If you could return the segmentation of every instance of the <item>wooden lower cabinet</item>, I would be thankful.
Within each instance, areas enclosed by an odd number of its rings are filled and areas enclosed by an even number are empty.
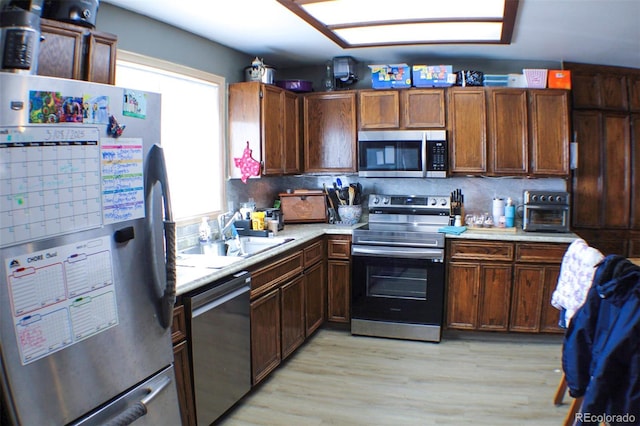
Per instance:
[[[322,261],[317,263],[309,268],[305,270],[305,329],[306,337],[308,337],[323,324],[326,318],[327,291],[326,280],[326,265],[323,257]]]
[[[558,325],[559,311],[550,305],[551,296],[557,284],[561,263],[567,244],[463,240],[448,241],[447,249],[449,259],[447,293],[447,327],[453,329],[533,332],[565,332]]]
[[[447,313],[447,324],[449,328],[477,330],[497,330],[502,331],[507,330],[509,317],[508,304],[504,302],[510,299],[512,269],[511,265],[501,265],[477,263],[451,263],[449,267],[449,287]]]
[[[181,305],[174,307],[172,329],[172,338],[174,358],[174,370],[182,423],[183,426],[191,426],[196,424],[195,410],[191,376],[191,367],[189,355],[184,307]]]
[[[351,277],[351,236],[331,236],[327,241],[327,291],[328,295],[327,310],[327,321],[337,323],[350,323]]]
[[[281,308],[280,289],[275,289],[251,302],[251,347],[252,377],[254,385],[258,383],[263,379],[280,364],[282,358],[281,345]]]
[[[324,323],[326,316],[326,289],[325,248],[324,239],[320,238],[312,241],[302,249],[294,249],[258,266],[252,270],[251,333],[252,379],[254,385],[262,381],[286,358],[299,348],[312,333]]]
[[[305,281],[303,276],[300,276],[295,279],[283,285],[280,289],[281,311],[281,335],[282,359],[284,359],[297,349],[304,341],[306,336],[305,311]]]
[[[345,261],[327,260],[328,278],[328,309],[327,320],[331,322],[344,323],[350,322],[350,263]]]

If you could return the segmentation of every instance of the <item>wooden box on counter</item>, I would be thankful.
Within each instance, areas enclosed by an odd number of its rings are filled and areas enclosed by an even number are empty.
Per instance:
[[[281,208],[285,223],[304,223],[327,222],[327,208],[325,194],[320,190],[296,190],[291,193],[280,193]]]

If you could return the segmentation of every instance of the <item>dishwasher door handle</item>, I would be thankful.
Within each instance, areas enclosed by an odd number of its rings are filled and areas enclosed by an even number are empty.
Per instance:
[[[196,308],[192,310],[191,318],[195,318],[241,295],[250,291],[250,286],[246,285],[228,293],[223,295],[211,302],[202,306]]]

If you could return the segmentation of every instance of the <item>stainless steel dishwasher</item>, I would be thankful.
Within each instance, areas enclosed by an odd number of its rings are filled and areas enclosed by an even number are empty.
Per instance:
[[[244,396],[251,389],[250,322],[250,301],[249,297],[251,278],[249,272],[243,271],[214,283],[202,292],[185,298],[189,322],[189,341],[191,345],[197,425],[209,425],[218,418]]]

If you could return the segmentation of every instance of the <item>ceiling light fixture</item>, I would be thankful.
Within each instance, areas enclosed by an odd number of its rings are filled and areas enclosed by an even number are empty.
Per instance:
[[[519,0],[401,0],[396,3],[385,0],[276,0],[343,48],[422,44],[510,44],[513,32]]]

